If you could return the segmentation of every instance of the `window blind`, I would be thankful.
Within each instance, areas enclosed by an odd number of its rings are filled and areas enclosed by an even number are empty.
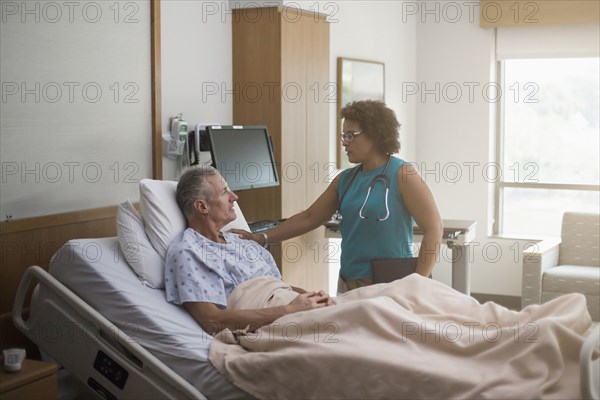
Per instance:
[[[566,25],[596,23],[600,22],[600,1],[595,0],[480,0],[480,27],[531,26]]]
[[[528,58],[564,58],[587,57],[598,57],[600,53],[600,25],[596,24],[581,25],[514,27],[497,27],[496,55],[498,60]]]

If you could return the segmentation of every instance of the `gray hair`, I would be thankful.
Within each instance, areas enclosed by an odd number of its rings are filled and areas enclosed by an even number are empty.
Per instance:
[[[211,166],[201,166],[188,169],[182,174],[179,180],[176,191],[176,200],[179,207],[187,219],[194,214],[194,202],[199,199],[205,200],[209,198],[212,192],[212,185],[208,182],[207,178],[218,173],[216,169]]]

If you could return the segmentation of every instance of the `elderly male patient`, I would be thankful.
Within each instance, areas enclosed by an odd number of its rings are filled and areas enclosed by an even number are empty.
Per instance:
[[[323,307],[334,303],[324,291],[308,292],[301,289],[293,288],[299,295],[287,305],[253,310],[233,310],[227,308],[227,298],[235,288],[243,282],[256,277],[269,276],[281,279],[279,271],[270,253],[254,241],[241,239],[237,234],[220,231],[225,226],[236,219],[234,204],[238,197],[229,189],[227,184],[217,170],[211,167],[197,167],[186,171],[180,178],[176,192],[177,202],[187,221],[188,226],[180,239],[173,242],[168,249],[165,272],[166,301],[182,305],[207,333],[214,334],[226,328],[234,330],[249,326],[251,331],[270,323],[286,314]]]

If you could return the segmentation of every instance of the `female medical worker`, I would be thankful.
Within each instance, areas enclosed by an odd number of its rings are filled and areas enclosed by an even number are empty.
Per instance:
[[[413,166],[391,154],[399,152],[399,124],[393,111],[378,101],[365,100],[353,102],[342,109],[343,126],[342,141],[350,162],[358,165],[343,171],[336,177],[324,192],[308,209],[293,216],[269,231],[255,234],[239,230],[234,231],[246,239],[251,239],[263,245],[289,239],[303,234],[333,219],[339,220],[342,239],[340,278],[338,282],[338,292],[342,293],[355,288],[372,284],[370,260],[374,259],[411,257],[413,219],[424,232],[416,272],[424,276],[430,276],[438,254],[442,235],[442,222],[432,192]]]

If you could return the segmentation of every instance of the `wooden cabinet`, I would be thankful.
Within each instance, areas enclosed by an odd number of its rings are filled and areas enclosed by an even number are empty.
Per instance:
[[[272,137],[281,185],[277,187],[242,191],[238,192],[240,206],[249,222],[265,219],[275,220],[288,217],[307,208],[327,188],[327,173],[329,154],[329,107],[335,100],[335,85],[329,82],[329,25],[324,15],[296,8],[270,7],[264,8],[234,10],[232,21],[233,55],[233,123],[238,124],[266,124]],[[327,268],[324,262],[327,247],[323,232],[321,228],[314,232],[288,241],[271,249],[286,281],[292,284],[310,289],[327,288]]]
[[[21,370],[16,372],[7,372],[3,370],[0,373],[0,399],[57,399],[57,380],[56,375],[57,367],[55,364],[26,359],[23,362]]]

